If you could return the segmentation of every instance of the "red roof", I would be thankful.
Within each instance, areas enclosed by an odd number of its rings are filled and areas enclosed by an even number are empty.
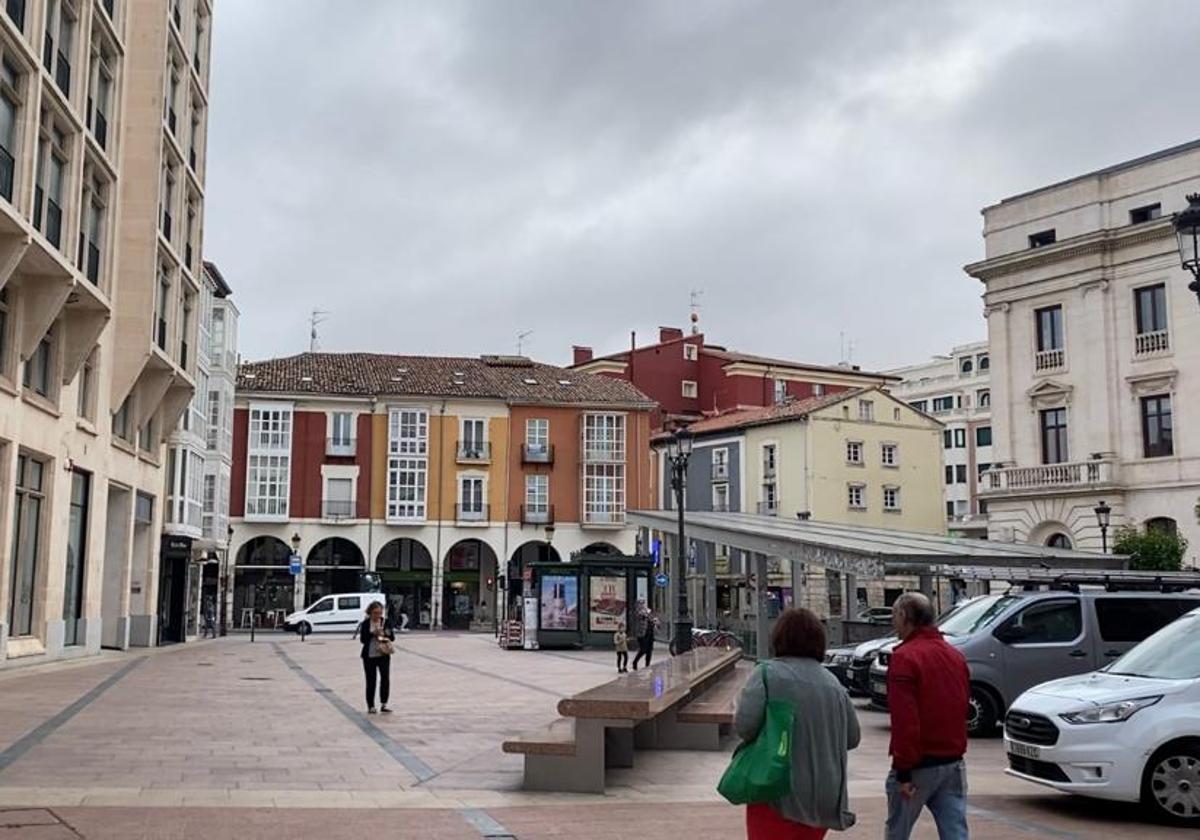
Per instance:
[[[702,435],[731,430],[782,422],[806,416],[814,412],[864,393],[870,389],[853,389],[835,393],[777,405],[736,410],[717,415],[692,423],[688,428],[694,435]]]

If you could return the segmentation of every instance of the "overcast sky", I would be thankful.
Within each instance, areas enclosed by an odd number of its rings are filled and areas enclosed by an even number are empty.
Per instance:
[[[855,361],[869,368],[904,365],[985,335],[978,284],[961,267],[982,257],[980,208],[1002,197],[1199,137],[1200,107],[1193,82],[1200,5],[1192,2],[799,2],[588,2],[492,0],[235,0],[216,4],[204,254],[221,266],[241,310],[240,351],[249,360],[307,350],[309,310],[330,311],[320,330],[321,349],[464,355],[515,351],[517,332],[532,330],[524,351],[542,361],[566,363],[572,344],[590,344],[603,354],[652,337],[658,324],[686,325],[690,290],[702,290],[701,324],[710,341],[742,350],[815,362],[838,362],[844,331]]]

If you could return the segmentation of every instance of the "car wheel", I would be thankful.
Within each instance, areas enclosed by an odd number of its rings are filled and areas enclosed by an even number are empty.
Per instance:
[[[297,626],[297,633],[301,636],[306,636],[312,633],[312,627],[310,623],[306,621],[302,621]]]
[[[1200,825],[1200,742],[1192,740],[1175,742],[1160,749],[1149,759],[1144,776],[1142,794],[1143,803],[1160,817],[1190,825]]]
[[[994,734],[999,714],[996,701],[989,691],[979,686],[971,686],[968,707],[967,726],[968,734],[973,737],[987,737]]]

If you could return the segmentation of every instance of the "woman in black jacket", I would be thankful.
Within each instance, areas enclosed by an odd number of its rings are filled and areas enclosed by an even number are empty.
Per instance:
[[[366,698],[369,714],[376,714],[375,699],[376,684],[378,675],[380,707],[379,711],[385,714],[392,713],[387,704],[390,691],[390,644],[382,646],[381,641],[395,642],[394,624],[384,616],[383,607],[379,602],[371,602],[368,606],[364,620],[359,625],[358,632],[366,681]]]

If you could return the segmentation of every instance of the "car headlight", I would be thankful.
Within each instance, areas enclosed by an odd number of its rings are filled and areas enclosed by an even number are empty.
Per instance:
[[[850,656],[847,654],[836,654],[834,657],[834,663],[840,665],[844,665],[849,664],[850,660]]]
[[[1159,695],[1147,697],[1131,699],[1073,712],[1061,714],[1060,717],[1067,722],[1073,724],[1116,723],[1122,722],[1128,719],[1139,710],[1155,704],[1163,698]]]

